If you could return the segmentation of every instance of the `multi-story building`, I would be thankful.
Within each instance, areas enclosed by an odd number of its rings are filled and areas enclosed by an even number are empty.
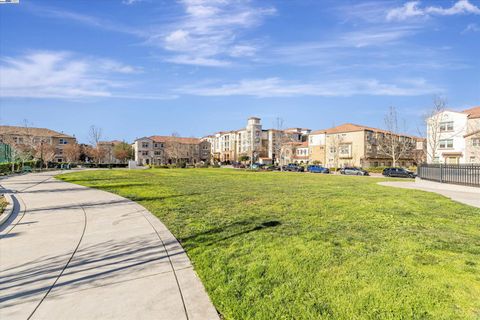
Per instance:
[[[121,161],[115,157],[115,153],[114,152],[115,146],[123,142],[118,140],[114,140],[112,141],[102,141],[98,142],[98,146],[102,151],[102,157],[101,161],[102,163],[115,164],[121,163]]]
[[[55,149],[55,155],[52,161],[59,162],[64,162],[65,158],[63,150],[66,145],[76,143],[76,138],[73,136],[51,130],[44,128],[23,127],[17,126],[0,126],[0,141],[10,145],[12,148],[26,146],[32,148],[37,148],[45,144],[53,146]]]
[[[400,141],[397,143],[405,149],[395,165],[407,167],[416,164],[416,157],[415,152],[421,152],[417,148],[422,145],[418,143],[423,139],[413,136],[392,134],[384,130],[355,124],[347,123],[332,128],[312,132],[309,137],[309,156],[310,162],[319,163],[328,167],[358,166],[363,167],[392,166],[393,162],[392,157],[387,154],[385,146],[386,141]]]
[[[257,162],[260,158],[265,163],[279,163],[281,156],[281,149],[284,144],[292,142],[301,142],[306,141],[306,137],[310,130],[301,128],[292,128],[284,130],[268,129],[262,129],[261,118],[253,117],[249,117],[246,128],[238,130],[226,131],[222,131],[202,138],[211,143],[211,149],[212,161],[219,162],[237,161],[247,158]]]
[[[458,111],[446,110],[436,114],[428,119],[427,132],[427,162],[432,163],[463,164],[466,163],[480,163],[479,144],[480,140],[480,106],[462,111]]]
[[[138,165],[155,165],[179,163],[183,162],[189,164],[194,164],[209,161],[211,157],[211,146],[209,141],[203,139],[168,136],[150,136],[150,137],[137,138],[133,144],[135,159]]]
[[[309,145],[307,140],[303,142],[288,142],[282,146],[282,155],[281,159],[279,163],[281,165],[285,165],[290,163],[305,164],[309,164],[311,160],[309,154]]]

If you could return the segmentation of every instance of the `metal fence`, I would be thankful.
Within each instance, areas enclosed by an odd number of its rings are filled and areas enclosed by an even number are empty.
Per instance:
[[[423,164],[418,167],[418,176],[422,179],[446,183],[470,186],[480,187],[480,164],[466,164],[462,165],[444,164]]]

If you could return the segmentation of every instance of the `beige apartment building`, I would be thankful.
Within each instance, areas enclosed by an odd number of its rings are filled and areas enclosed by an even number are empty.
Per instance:
[[[156,165],[180,163],[194,164],[209,161],[211,157],[210,152],[211,151],[210,142],[196,138],[189,138],[170,136],[151,136],[138,139],[133,143],[133,147],[135,156],[135,160],[138,165]]]
[[[419,155],[424,153],[425,144],[422,138],[406,135],[398,135],[392,134],[384,130],[355,124],[347,123],[332,128],[312,132],[309,136],[309,152],[310,162],[319,163],[327,167],[337,167],[350,166],[367,167],[388,166],[392,166],[392,158],[386,154],[381,146],[385,144],[388,138],[399,139],[407,150],[401,158],[397,161],[397,166],[407,167],[417,163]]]
[[[121,161],[117,159],[116,159],[114,151],[116,145],[123,142],[118,140],[114,140],[112,141],[102,141],[98,142],[98,146],[103,152],[101,163],[116,164],[121,163]]]
[[[203,140],[208,141],[211,146],[212,162],[227,162],[238,161],[247,157],[255,162],[260,161],[264,163],[280,163],[282,146],[287,143],[294,142],[304,142],[310,130],[302,128],[291,128],[283,130],[271,129],[262,129],[261,118],[255,117],[250,117],[245,128],[243,129],[228,131],[223,131],[204,137]]]
[[[38,148],[42,145],[48,144],[55,147],[55,155],[53,159],[54,162],[62,162],[66,161],[63,150],[66,145],[73,144],[77,142],[74,136],[69,135],[44,128],[23,127],[17,126],[0,126],[0,142],[2,142],[10,145],[14,148],[21,148],[25,146],[32,148]]]
[[[464,134],[465,144],[466,162],[473,164],[480,164],[480,106],[463,111],[463,112],[467,114],[467,131],[465,135]]]

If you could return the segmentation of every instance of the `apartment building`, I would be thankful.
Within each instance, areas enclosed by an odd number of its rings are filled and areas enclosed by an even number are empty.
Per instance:
[[[11,146],[13,148],[21,148],[25,147],[34,148],[38,148],[45,144],[53,146],[55,149],[55,154],[53,160],[55,162],[62,162],[66,161],[63,150],[66,145],[76,143],[76,138],[73,136],[51,130],[44,128],[23,127],[17,126],[0,126],[0,141]]]
[[[282,146],[282,155],[281,159],[279,163],[281,165],[285,165],[290,163],[305,164],[309,164],[311,161],[309,154],[309,144],[307,140],[303,142],[288,142]]]
[[[150,136],[136,139],[133,145],[135,160],[138,165],[156,165],[180,163],[194,164],[209,161],[211,157],[211,146],[209,141],[203,139],[178,137],[172,136]]]
[[[115,164],[121,163],[121,161],[115,157],[115,153],[114,152],[115,146],[123,142],[118,140],[114,140],[112,141],[102,141],[98,142],[99,149],[100,148],[103,152],[101,153],[103,153],[101,161],[102,163]]]
[[[432,163],[461,164],[470,163],[480,163],[480,107],[476,107],[461,111],[446,110],[434,115],[428,119],[427,132],[427,162]]]
[[[283,130],[271,129],[262,129],[261,118],[255,117],[250,117],[245,128],[237,130],[227,131],[223,131],[204,137],[203,140],[208,141],[211,146],[212,161],[219,162],[237,161],[247,157],[255,162],[261,160],[265,163],[279,163],[280,159],[281,149],[284,144],[291,142],[304,142],[310,130],[302,128],[291,128]]]
[[[393,165],[391,157],[386,154],[383,147],[388,139],[398,139],[406,150],[398,161],[396,165],[406,167],[416,164],[416,153],[422,152],[418,148],[422,147],[422,139],[414,136],[392,134],[384,130],[350,123],[346,123],[329,129],[313,131],[309,136],[308,145],[310,163],[311,162],[319,163],[328,167],[336,167],[351,166],[366,167],[389,166]]]

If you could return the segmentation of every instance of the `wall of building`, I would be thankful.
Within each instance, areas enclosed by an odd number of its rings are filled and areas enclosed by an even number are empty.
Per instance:
[[[444,163],[448,162],[451,154],[459,154],[459,163],[465,163],[466,158],[465,141],[464,136],[467,131],[467,115],[463,113],[448,111],[444,111],[441,116],[441,122],[447,122],[452,121],[454,127],[452,131],[439,132],[436,138],[437,141],[444,140],[453,140],[453,147],[448,147],[442,148],[438,143],[434,151],[433,141],[435,141],[435,130],[431,128],[437,125],[437,123],[433,123],[427,130],[427,138],[429,142],[427,144],[427,161],[430,163],[434,162]]]

